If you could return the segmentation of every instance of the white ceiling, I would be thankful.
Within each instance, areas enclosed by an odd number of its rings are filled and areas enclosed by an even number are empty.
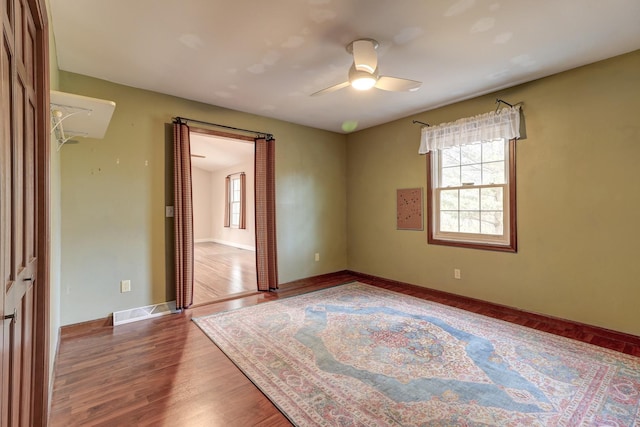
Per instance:
[[[254,144],[249,142],[205,135],[192,132],[190,134],[191,162],[192,166],[209,171],[215,171],[254,161]]]
[[[344,122],[357,122],[358,130],[604,59],[640,48],[640,0],[267,0],[50,0],[59,68],[113,82],[341,133]],[[311,93],[346,80],[352,59],[344,47],[357,38],[373,38],[379,41],[379,73],[424,82],[418,92],[394,93],[373,89],[365,93],[348,88],[324,96],[310,97]]]

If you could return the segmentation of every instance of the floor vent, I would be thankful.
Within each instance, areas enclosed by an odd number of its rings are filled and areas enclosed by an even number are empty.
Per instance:
[[[113,314],[113,325],[115,326],[119,325],[152,318],[164,315],[179,312],[176,309],[175,301],[171,301],[169,302],[163,303],[141,307],[115,312]]]

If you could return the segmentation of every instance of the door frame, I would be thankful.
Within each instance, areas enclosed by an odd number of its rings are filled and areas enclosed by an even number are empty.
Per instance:
[[[36,36],[34,57],[35,65],[34,87],[37,101],[35,138],[36,138],[36,223],[38,265],[37,280],[34,297],[35,303],[34,336],[34,353],[33,357],[34,369],[32,378],[33,426],[46,426],[48,421],[50,382],[49,368],[50,356],[50,238],[50,146],[51,142],[49,129],[50,121],[49,34],[49,24],[45,0],[28,0],[36,30]]]

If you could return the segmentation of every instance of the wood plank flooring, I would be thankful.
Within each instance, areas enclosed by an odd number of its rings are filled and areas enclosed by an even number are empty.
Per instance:
[[[283,285],[277,292],[256,294],[190,309],[184,314],[173,315],[112,327],[102,321],[63,328],[56,367],[50,426],[166,426],[170,425],[205,426],[290,426],[289,422],[279,411],[191,321],[192,317],[257,304],[355,280],[422,298],[436,301],[490,316],[640,356],[640,338],[601,329],[531,314],[462,297],[346,271]]]
[[[211,242],[204,242],[194,244],[194,305],[197,306],[215,301],[235,295],[257,292],[256,263],[255,252]]]
[[[171,315],[114,327],[100,326],[87,330],[78,328],[62,335],[56,367],[50,426],[163,426],[174,425],[197,426],[247,426],[251,425],[274,426],[290,425],[286,419],[270,402],[191,321],[191,317],[257,303],[269,299],[269,295],[257,295],[188,311],[184,314]]]

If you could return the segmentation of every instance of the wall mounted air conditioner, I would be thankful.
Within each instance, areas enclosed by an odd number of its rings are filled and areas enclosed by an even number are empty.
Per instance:
[[[116,102],[51,90],[50,95],[51,121],[51,131],[58,143],[58,151],[70,138],[83,137],[103,139],[116,105]]]

